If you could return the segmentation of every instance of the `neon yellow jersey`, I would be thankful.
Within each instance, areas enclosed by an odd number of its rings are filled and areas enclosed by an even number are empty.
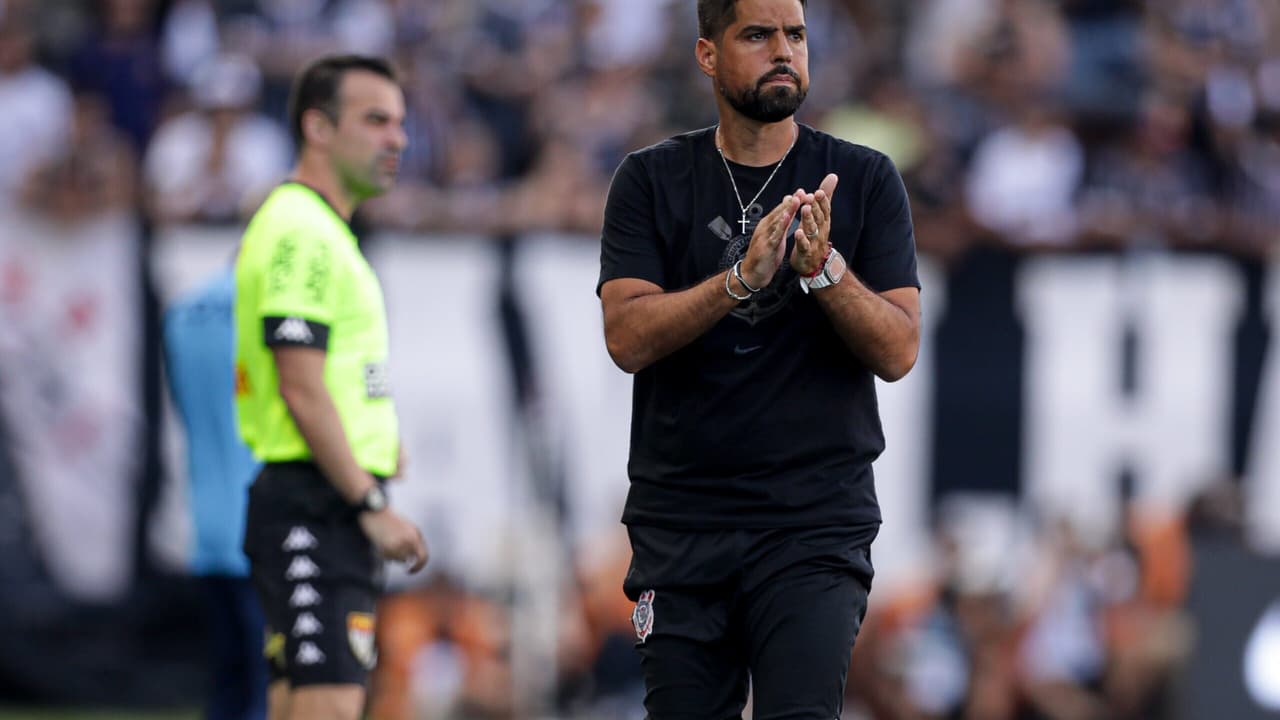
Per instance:
[[[236,263],[236,396],[240,433],[259,461],[276,462],[312,459],[312,455],[279,393],[278,377],[272,347],[285,346],[312,347],[326,351],[324,381],[334,401],[358,464],[369,472],[387,477],[395,472],[399,447],[398,425],[387,377],[388,337],[384,301],[379,281],[361,252],[347,223],[317,192],[301,184],[287,183],[274,190],[251,220],[245,232]]]

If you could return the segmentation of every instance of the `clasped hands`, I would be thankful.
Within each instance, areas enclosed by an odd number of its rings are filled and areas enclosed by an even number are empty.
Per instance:
[[[825,176],[816,192],[810,193],[801,188],[786,197],[757,224],[741,266],[742,277],[754,289],[768,286],[782,264],[786,247],[785,234],[798,212],[800,221],[795,234],[795,242],[790,257],[790,265],[797,274],[804,276],[814,275],[821,270],[831,248],[830,239],[831,200],[839,178],[833,173]]]

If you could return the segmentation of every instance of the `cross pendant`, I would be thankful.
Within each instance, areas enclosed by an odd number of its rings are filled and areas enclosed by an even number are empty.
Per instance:
[[[746,234],[748,221],[745,213],[743,213],[741,217],[740,224],[742,228],[742,234],[744,235]]]

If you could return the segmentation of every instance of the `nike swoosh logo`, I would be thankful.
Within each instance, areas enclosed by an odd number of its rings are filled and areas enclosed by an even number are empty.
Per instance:
[[[739,345],[734,347],[734,353],[737,355],[743,355],[751,353],[760,349],[764,346],[758,345],[746,347]]]

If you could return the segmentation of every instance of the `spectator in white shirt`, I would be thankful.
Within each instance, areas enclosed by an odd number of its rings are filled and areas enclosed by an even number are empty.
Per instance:
[[[291,154],[288,136],[278,124],[254,110],[261,86],[260,72],[251,60],[242,56],[222,55],[212,60],[193,75],[191,93],[196,109],[171,118],[161,126],[146,153],[144,173],[153,215],[163,223],[192,222],[233,222],[247,215],[273,186],[285,178]]]

